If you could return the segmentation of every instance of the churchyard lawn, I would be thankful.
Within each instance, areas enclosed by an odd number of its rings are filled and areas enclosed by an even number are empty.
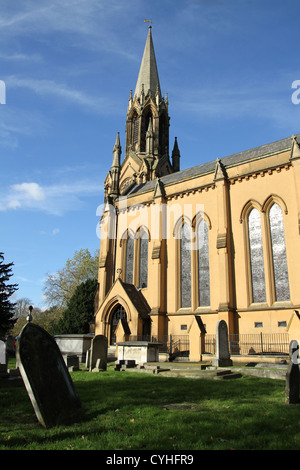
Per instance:
[[[111,364],[106,372],[91,373],[83,370],[70,373],[85,412],[85,421],[68,426],[57,426],[46,430],[39,425],[25,387],[0,388],[0,450],[6,450],[207,450],[245,449],[258,450],[300,449],[300,405],[286,405],[285,400],[285,381],[266,379],[244,376],[238,379],[217,381],[208,379],[195,379],[168,377],[140,373],[116,372]]]

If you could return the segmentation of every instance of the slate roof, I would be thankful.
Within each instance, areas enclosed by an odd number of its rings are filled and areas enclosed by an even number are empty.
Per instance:
[[[150,312],[150,308],[143,294],[142,293],[135,285],[126,283],[120,280],[124,289],[142,318],[146,318]]]
[[[236,165],[242,163],[267,157],[269,155],[292,149],[292,138],[288,137],[283,139],[267,144],[221,158],[221,161],[225,169]],[[161,182],[165,185],[169,185],[199,176],[203,174],[214,172],[216,165],[216,160],[215,160],[186,169],[160,178]],[[156,182],[156,179],[148,182],[134,186],[130,192],[127,195],[142,193],[154,190]],[[300,134],[296,135],[298,142],[299,140]]]

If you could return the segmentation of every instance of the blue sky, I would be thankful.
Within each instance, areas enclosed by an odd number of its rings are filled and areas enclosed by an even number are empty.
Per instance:
[[[0,78],[6,85],[6,104],[0,104],[0,251],[4,252],[6,262],[14,262],[14,281],[20,285],[15,298],[28,297],[36,307],[44,308],[43,285],[47,273],[55,273],[79,249],[88,248],[93,254],[100,242],[96,234],[97,208],[103,201],[103,183],[112,161],[112,150],[118,130],[124,149],[126,114],[130,89],[134,90],[148,30],[144,18],[153,18],[152,32],[162,93],[168,93],[170,119],[170,149],[177,135],[181,156],[181,170],[185,168],[284,138],[300,131],[300,105],[292,104],[292,82],[300,80],[299,49],[299,20],[300,6],[298,0],[92,0],[2,0],[0,4]]]

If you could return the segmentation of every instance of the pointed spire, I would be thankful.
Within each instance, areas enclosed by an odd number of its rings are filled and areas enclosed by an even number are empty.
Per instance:
[[[121,149],[119,133],[118,131],[113,151],[113,159],[112,168],[115,167],[120,167],[120,163]]]
[[[172,159],[173,171],[179,171],[180,169],[180,152],[178,146],[177,137],[175,137],[174,147],[173,148],[172,155]]]
[[[149,89],[154,97],[158,89],[159,97],[161,97],[161,92],[156,61],[153,43],[151,31],[151,24],[149,27],[148,34],[144,51],[139,73],[135,91],[135,95],[139,98],[142,93],[142,89],[144,86],[145,94],[147,95]]]

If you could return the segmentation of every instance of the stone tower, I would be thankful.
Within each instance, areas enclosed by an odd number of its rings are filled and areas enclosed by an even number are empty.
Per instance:
[[[105,182],[105,200],[113,203],[117,197],[128,194],[132,187],[171,173],[179,170],[179,153],[177,140],[174,145],[176,156],[172,158],[172,164],[169,155],[169,119],[167,94],[164,99],[162,96],[156,60],[150,24],[134,94],[130,91],[126,122],[126,135],[124,163],[120,164],[121,147],[118,133],[113,153],[113,163]]]

